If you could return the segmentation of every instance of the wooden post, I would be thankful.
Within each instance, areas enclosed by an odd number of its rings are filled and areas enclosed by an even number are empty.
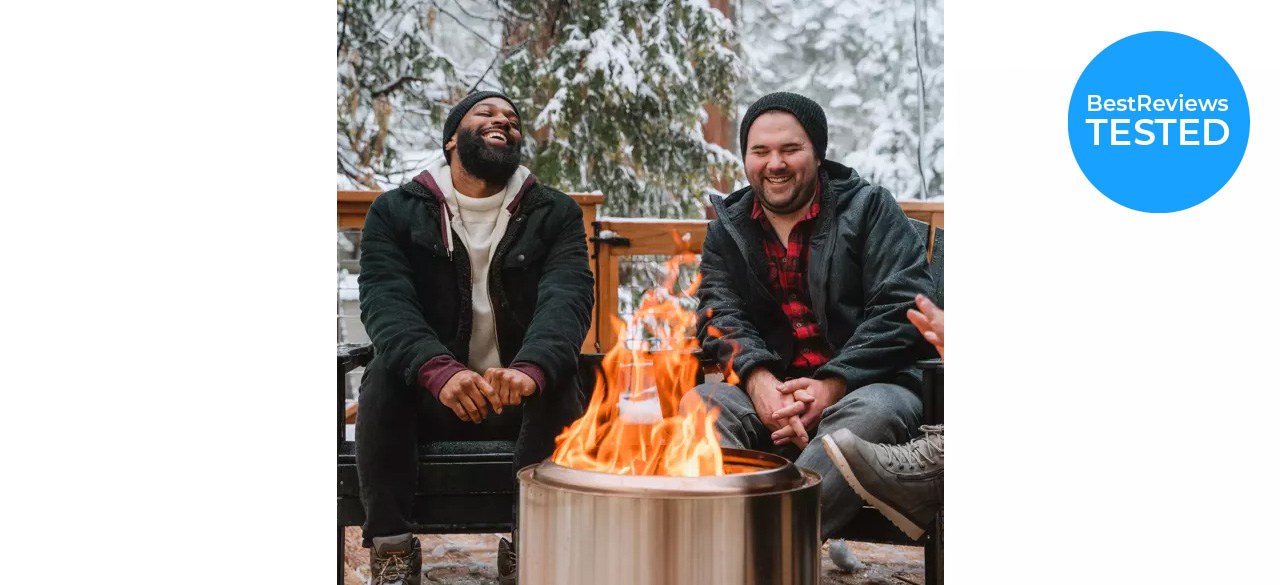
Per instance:
[[[594,230],[594,223],[598,216],[598,210],[604,199],[602,194],[571,193],[570,196],[580,205],[583,215],[584,230],[587,238],[588,255],[594,253],[595,247],[591,241]],[[581,348],[581,353],[595,353],[598,340],[598,326],[594,315],[605,314],[593,308],[591,325]],[[601,287],[600,276],[597,272],[596,267],[597,263],[592,259],[589,264],[593,274],[597,301],[599,303]]]
[[[673,255],[680,251],[675,240],[689,234],[688,247],[694,253],[701,253],[707,225],[707,220],[672,220],[637,218],[602,218],[599,223],[602,231],[609,230],[628,243],[625,247],[600,245],[600,272],[597,279],[597,313],[600,317],[596,327],[601,353],[606,352],[613,347],[620,332],[615,328],[612,316],[616,316],[618,311],[621,261],[626,257],[641,255]]]
[[[704,108],[708,116],[707,122],[703,128],[704,140],[716,144],[731,152],[736,152],[734,123],[736,116],[732,117],[715,104],[707,104]],[[710,0],[711,7],[720,11],[731,23],[735,18],[730,0]],[[713,178],[713,184],[717,190],[723,193],[729,193],[733,186],[732,180],[727,177]],[[714,207],[707,203],[704,207],[704,215],[706,219],[715,219]]]
[[[607,353],[615,344],[618,333],[614,320],[618,313],[618,294],[620,267],[622,255],[615,253],[614,248],[603,244],[600,248],[602,273],[597,282],[597,297],[596,302],[599,308],[594,312],[601,317],[596,327],[600,353]]]
[[[944,206],[942,202],[904,201],[898,201],[906,216],[925,222],[929,224],[929,236],[927,244],[927,258],[933,258],[933,245],[936,230],[944,227]]]

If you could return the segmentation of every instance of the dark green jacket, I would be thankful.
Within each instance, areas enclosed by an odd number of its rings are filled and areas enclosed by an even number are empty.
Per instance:
[[[465,365],[468,361],[472,311],[470,263],[460,237],[453,233],[454,251],[449,255],[441,227],[447,208],[433,180],[420,178],[382,194],[370,205],[363,231],[359,282],[361,318],[375,346],[377,358],[411,386],[415,385],[422,365],[443,354]],[[519,361],[537,365],[545,375],[548,387],[559,389],[575,381],[577,357],[589,327],[594,300],[594,284],[589,266],[581,210],[574,200],[557,190],[538,184],[531,175],[509,207],[513,214],[491,261],[489,288],[495,314],[500,359],[505,367]]]
[[[851,168],[826,160],[820,165],[820,212],[811,241],[807,279],[814,311],[823,336],[833,350],[833,358],[814,372],[816,378],[842,377],[850,391],[871,383],[891,382],[919,388],[919,371],[911,366],[921,355],[922,337],[905,317],[917,293],[933,291],[932,279],[927,269],[924,243],[889,192],[862,179]],[[768,283],[769,274],[762,243],[765,233],[758,220],[750,219],[753,191],[749,186],[722,199],[712,197],[719,218],[709,224],[701,262],[702,283],[699,289],[699,335],[703,350],[724,365],[737,350],[731,366],[743,378],[755,367],[764,365],[780,376],[793,359],[794,340],[791,327]],[[725,334],[721,339],[707,334],[710,324]]]

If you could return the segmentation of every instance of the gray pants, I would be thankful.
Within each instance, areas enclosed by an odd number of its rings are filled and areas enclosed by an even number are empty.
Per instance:
[[[886,383],[872,384],[853,390],[835,404],[824,410],[815,433],[811,433],[809,446],[802,450],[789,443],[775,448],[770,437],[771,431],[761,422],[747,393],[739,387],[722,383],[708,383],[697,386],[692,390],[710,406],[719,406],[721,410],[716,425],[724,447],[753,449],[783,455],[799,466],[821,475],[821,531],[823,539],[830,538],[847,525],[864,503],[846,482],[822,448],[820,437],[842,428],[848,429],[862,439],[870,442],[896,444],[905,443],[918,434],[923,414],[922,402],[918,396],[902,386]]]

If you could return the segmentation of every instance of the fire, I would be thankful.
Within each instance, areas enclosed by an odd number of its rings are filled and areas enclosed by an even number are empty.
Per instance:
[[[590,402],[584,415],[564,430],[556,439],[557,447],[551,459],[556,463],[571,468],[629,475],[701,476],[725,474],[722,452],[714,425],[719,409],[709,409],[699,400],[690,400],[681,408],[681,396],[694,387],[698,368],[695,311],[682,305],[697,306],[692,300],[701,279],[695,275],[691,284],[677,294],[676,289],[681,266],[694,264],[696,258],[682,239],[677,239],[683,250],[667,262],[663,285],[646,292],[639,307],[626,323],[612,316],[619,334],[616,344],[604,357]],[[726,382],[737,383],[734,372],[726,372]],[[641,339],[646,332],[652,339]]]

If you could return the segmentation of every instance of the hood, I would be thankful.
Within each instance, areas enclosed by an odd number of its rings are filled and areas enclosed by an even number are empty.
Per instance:
[[[450,258],[454,248],[451,225],[453,218],[457,215],[456,192],[454,191],[449,163],[441,157],[431,164],[412,180],[426,189],[440,205],[440,231]],[[536,183],[536,178],[527,167],[520,165],[506,183],[504,198],[504,212],[509,216],[515,212],[524,196]]]

